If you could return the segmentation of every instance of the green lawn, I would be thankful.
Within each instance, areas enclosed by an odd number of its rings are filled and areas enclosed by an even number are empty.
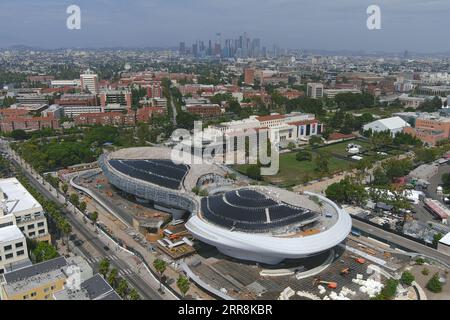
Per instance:
[[[389,154],[385,156],[377,154],[377,152],[371,150],[371,143],[361,140],[352,140],[318,148],[312,151],[314,159],[311,162],[305,161],[300,162],[296,160],[296,156],[297,152],[280,154],[280,169],[277,175],[263,177],[264,181],[283,187],[289,187],[298,185],[337,173],[349,170],[357,163],[354,161],[342,159],[338,157],[348,157],[349,155],[346,149],[350,142],[359,145],[364,149],[361,151],[369,151],[363,157],[370,160],[372,163],[403,153],[401,150],[394,149],[389,151]],[[317,152],[325,152],[329,154],[329,173],[325,174],[318,173],[316,170],[316,165],[314,160],[317,156]],[[234,166],[234,169],[245,175],[248,165]],[[310,147],[306,147],[307,151],[311,151]],[[338,156],[337,158],[333,154]]]
[[[284,187],[299,185],[307,181],[314,180],[338,172],[344,171],[350,169],[350,162],[332,157],[329,160],[329,165],[330,173],[326,174],[321,174],[315,171],[316,166],[314,161],[304,161],[300,162],[296,160],[296,153],[280,154],[280,168],[279,173],[275,176],[268,176],[264,177],[264,181],[268,182]],[[236,170],[246,175],[247,165],[242,165],[240,166],[235,166]]]

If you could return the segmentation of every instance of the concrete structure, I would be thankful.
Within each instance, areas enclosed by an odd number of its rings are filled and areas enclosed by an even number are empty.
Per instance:
[[[363,127],[363,131],[367,131],[371,130],[373,132],[384,132],[388,131],[390,132],[392,136],[394,136],[398,133],[403,131],[405,128],[410,127],[410,125],[400,117],[390,117],[392,118],[388,118],[375,121],[368,124]]]
[[[198,239],[216,247],[225,254],[235,258],[271,264],[276,264],[285,259],[313,256],[328,250],[345,240],[351,229],[351,220],[348,214],[331,201],[319,195],[311,194],[299,195],[285,190],[269,187],[250,187],[264,199],[257,200],[258,206],[254,205],[255,200],[242,196],[242,205],[232,204],[224,194],[223,203],[227,206],[215,209],[214,213],[221,216],[226,225],[218,224],[206,209],[204,202],[206,198],[201,200],[191,192],[193,187],[204,186],[205,179],[209,181],[216,175],[224,178],[226,171],[220,166],[213,163],[197,163],[194,158],[177,186],[171,187],[162,186],[171,177],[172,166],[156,161],[170,159],[172,151],[166,148],[131,148],[100,156],[99,165],[110,183],[119,189],[134,196],[140,201],[153,203],[156,208],[171,213],[174,219],[179,219],[186,212],[192,215],[185,227]],[[248,210],[248,215],[242,215],[242,221],[257,213],[264,219],[242,222],[240,217],[234,217],[231,221],[227,216],[231,214],[232,208]],[[228,184],[227,188],[238,195],[244,189]],[[319,206],[311,197],[317,199],[324,206]],[[216,192],[215,200],[220,198],[220,191]],[[161,168],[155,172],[154,165]],[[263,201],[271,202],[266,206]]]
[[[95,113],[99,113],[103,112],[103,108],[101,106],[97,106],[93,105],[94,106],[80,105],[65,105],[62,107],[64,115],[65,116],[69,118],[75,118],[80,115],[82,114]]]
[[[99,96],[100,96],[100,105],[105,108],[109,105],[111,105],[118,104],[122,106],[126,106],[126,108],[131,109],[132,105],[132,96],[130,91],[124,90],[105,90],[107,91],[102,91]]]
[[[329,99],[333,99],[339,94],[348,93],[357,94],[361,94],[361,90],[356,89],[352,88],[353,89],[325,89],[324,92],[324,97],[328,98]]]
[[[402,94],[399,98],[400,103],[406,107],[407,108],[411,108],[416,109],[423,103],[428,99],[425,97],[420,97],[410,96],[407,94]]]
[[[73,301],[96,300],[122,300],[118,294],[114,290],[102,276],[97,274],[92,277],[82,282],[79,289],[74,289],[66,288],[53,294],[54,300]]]
[[[80,87],[81,85],[81,80],[79,79],[76,79],[72,80],[55,80],[51,81],[51,87],[55,88],[62,87]]]
[[[186,223],[186,228],[198,239],[215,247],[224,254],[238,259],[254,261],[273,265],[278,264],[286,259],[303,258],[316,255],[332,248],[344,241],[350,232],[352,223],[350,216],[331,201],[321,196],[310,194],[317,197],[324,207],[328,218],[318,216],[310,220],[295,222],[295,220],[288,224],[272,223],[273,215],[268,212],[273,209],[266,208],[267,221],[259,222],[266,229],[261,232],[256,232],[250,229],[245,230],[234,227],[241,222],[238,218],[227,227],[223,224],[212,220],[206,214],[204,205],[200,214],[195,215]],[[282,190],[274,188],[258,188],[254,189],[281,204],[286,205],[290,208],[303,208],[307,210],[318,210],[318,206],[305,195],[298,195]],[[226,211],[216,212],[212,215],[219,215],[228,216]],[[213,209],[208,204],[208,211]],[[231,209],[233,204],[228,203]],[[241,189],[237,189],[238,194]],[[243,221],[246,216],[242,216]]]
[[[307,86],[307,97],[315,99],[323,98],[324,94],[324,88],[323,84],[319,83],[308,83]]]
[[[449,257],[450,255],[450,233],[448,233],[439,241],[438,246],[438,250],[443,253],[448,255]]]
[[[2,212],[0,212],[0,216],[13,216],[15,219],[15,223],[20,230],[27,238],[41,241],[50,242],[51,238],[48,229],[47,220],[44,213],[44,209],[16,178],[0,179],[0,201],[2,208]]]
[[[9,225],[11,226],[0,227],[0,275],[13,270],[17,267],[24,264],[28,264],[29,262],[26,239],[25,237],[16,225]]]
[[[99,82],[98,75],[93,73],[91,70],[87,70],[85,73],[80,75],[81,86],[83,90],[87,89],[90,93],[94,94],[98,94],[99,92]]]

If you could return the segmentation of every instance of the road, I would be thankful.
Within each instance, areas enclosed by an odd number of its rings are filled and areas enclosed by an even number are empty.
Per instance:
[[[365,223],[355,219],[353,219],[353,226],[358,229],[370,235],[373,235],[384,239],[390,243],[401,247],[410,251],[422,254],[446,263],[450,266],[450,257],[434,249],[421,244],[417,242],[413,241],[401,236],[388,232],[382,229]]]
[[[156,290],[149,286],[130,266],[126,261],[132,258],[131,254],[127,259],[122,258],[121,255],[111,251],[99,237],[99,236],[89,225],[82,222],[71,212],[66,208],[62,206],[62,210],[72,227],[74,233],[78,239],[95,250],[89,250],[82,246],[77,246],[77,247],[85,257],[90,265],[94,270],[98,271],[98,265],[101,259],[106,258],[110,260],[111,266],[119,270],[119,274],[127,280],[140,294],[144,299],[151,300],[161,300],[163,299]],[[40,182],[25,169],[24,169],[24,173],[34,187],[43,195],[47,198],[60,204],[61,199],[57,199],[49,190],[42,186]],[[23,168],[15,159],[12,159],[13,163],[21,168]]]

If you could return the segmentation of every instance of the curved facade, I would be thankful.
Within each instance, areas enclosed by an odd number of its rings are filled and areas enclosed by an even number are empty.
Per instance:
[[[309,193],[301,195],[273,187],[251,187],[239,188],[228,184],[221,194],[201,199],[189,191],[207,174],[220,174],[214,166],[210,165],[189,166],[184,176],[182,171],[178,176],[183,177],[178,187],[169,188],[157,184],[158,180],[135,172],[129,172],[116,161],[126,163],[130,158],[132,164],[143,162],[153,163],[163,159],[170,159],[170,151],[159,148],[122,149],[116,153],[102,155],[98,162],[104,174],[111,184],[119,189],[140,199],[147,200],[169,209],[175,219],[180,219],[184,211],[192,214],[185,226],[196,239],[216,247],[223,254],[239,259],[270,264],[277,264],[286,259],[296,259],[315,255],[331,249],[345,240],[351,230],[352,223],[349,215],[330,200],[320,195]],[[159,172],[148,172],[152,175],[161,176]]]
[[[198,239],[215,247],[224,254],[236,258],[246,260],[255,261],[267,264],[277,264],[286,259],[293,259],[302,258],[315,255],[330,249],[334,247],[345,240],[351,230],[351,218],[348,213],[341,209],[331,201],[322,196],[313,194],[308,194],[317,197],[331,209],[336,213],[336,222],[327,229],[317,234],[300,237],[285,237],[281,235],[275,235],[271,233],[261,234],[238,231],[228,229],[213,223],[204,218],[200,215],[193,216],[186,224],[187,229]]]
[[[107,153],[99,158],[99,166],[110,183],[119,189],[135,196],[138,198],[148,200],[165,207],[177,209],[182,209],[189,212],[196,212],[198,209],[198,205],[195,197],[181,191],[171,189],[159,186],[150,182],[134,178],[119,171],[110,165],[110,158]],[[180,213],[176,211],[172,212],[175,220],[181,217]]]

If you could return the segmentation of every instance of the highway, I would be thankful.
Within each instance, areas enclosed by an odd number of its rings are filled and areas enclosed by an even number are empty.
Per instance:
[[[117,257],[115,260],[109,259],[111,266],[118,269],[118,271],[125,270],[130,271],[130,266],[118,255],[111,251],[92,229],[88,225],[81,222],[66,208],[62,205],[62,210],[71,225],[73,229],[73,233],[77,235],[77,238],[92,247],[100,256],[100,258],[107,258],[113,256]],[[126,274],[122,275],[140,294],[143,299],[150,300],[161,300],[163,299],[156,290],[152,288],[134,272],[129,272]],[[58,203],[60,203],[60,199],[58,199],[48,190],[41,185],[40,182],[18,163],[15,159],[11,158],[11,159],[15,165],[23,169],[23,171],[30,182],[39,192],[49,199]],[[98,265],[99,257],[82,246],[76,246],[86,258],[93,269],[98,271]]]
[[[406,249],[412,252],[419,253],[436,259],[449,265],[450,265],[450,257],[434,249],[421,244],[417,242],[413,241],[401,236],[389,232],[382,229],[368,224],[355,219],[353,219],[353,227],[354,227],[370,235],[373,235],[384,239],[395,246],[395,245],[403,247],[399,249]]]

